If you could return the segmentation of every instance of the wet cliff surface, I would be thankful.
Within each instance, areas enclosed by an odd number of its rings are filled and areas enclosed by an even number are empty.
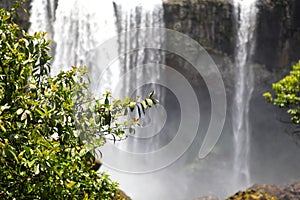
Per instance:
[[[236,30],[236,24],[234,14],[233,5],[227,0],[206,0],[184,1],[173,1],[171,0],[164,3],[166,27],[186,34],[197,41],[207,50],[211,53],[225,56],[234,57]],[[289,66],[299,60],[300,49],[300,2],[296,0],[283,1],[283,0],[276,1],[266,0],[259,0],[257,4],[258,9],[256,35],[256,44],[255,53],[253,59],[255,63],[265,65],[270,71],[279,67]]]
[[[231,4],[226,1],[221,2],[219,1],[206,1],[202,0],[195,2],[171,3],[164,3],[165,19],[166,27],[186,34],[188,35],[198,42],[209,51],[226,55],[233,55],[235,46],[235,26],[233,12],[233,8]]]
[[[257,29],[256,33],[257,37],[257,47],[255,53],[254,61],[261,64],[265,64],[269,70],[284,67],[296,62],[300,59],[300,1],[295,0],[285,1],[267,1],[265,0],[260,2],[258,5],[259,10],[257,22]]]
[[[272,83],[282,78],[300,58],[300,1],[294,0],[285,1],[277,0],[258,0],[257,6],[258,10],[256,21],[255,40],[250,42],[255,42],[255,46],[248,67],[253,67],[254,77],[254,89],[250,104],[249,112],[251,131],[251,147],[250,170],[252,183],[263,183],[282,184],[290,182],[300,166],[294,155],[295,152],[299,152],[299,148],[295,143],[296,138],[289,135],[294,128],[287,124],[280,123],[281,118],[284,114],[284,110],[280,110],[267,103],[262,96],[263,93],[271,90]],[[233,101],[235,68],[234,64],[237,34],[236,20],[234,16],[234,9],[231,1],[221,0],[209,0],[175,1],[170,0],[164,3],[165,19],[166,27],[186,34],[201,44],[208,52],[220,70],[225,85],[228,103],[227,104],[228,109],[226,122],[220,142],[222,143],[232,136],[231,129],[231,105]],[[175,68],[188,77],[192,85],[202,91],[206,91],[205,84],[199,75],[190,64],[174,55],[167,55],[167,64]],[[202,174],[195,178],[195,182],[199,181],[204,175]],[[288,171],[283,163],[289,163],[291,167]],[[198,193],[205,193],[204,190]],[[226,146],[230,149],[230,144]],[[206,187],[206,192],[210,189]]]

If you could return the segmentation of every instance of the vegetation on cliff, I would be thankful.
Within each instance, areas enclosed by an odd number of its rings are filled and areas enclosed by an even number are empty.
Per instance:
[[[264,96],[267,100],[268,102],[272,102],[277,106],[281,108],[287,108],[287,112],[290,116],[291,118],[291,122],[298,124],[300,123],[300,90],[300,62],[297,63],[297,64],[293,66],[293,68],[290,72],[290,74],[286,76],[282,79],[276,83],[273,84],[272,87],[274,94],[273,96],[270,92],[265,93]]]

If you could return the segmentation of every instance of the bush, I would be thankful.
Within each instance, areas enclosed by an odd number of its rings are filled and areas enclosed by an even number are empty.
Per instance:
[[[281,108],[287,108],[287,112],[291,117],[291,122],[298,124],[300,123],[300,61],[295,65],[294,65],[292,70],[289,75],[288,75],[276,83],[272,84],[272,88],[275,94],[274,96],[269,92],[265,93],[264,96],[267,100],[268,102],[272,102],[277,106]]]
[[[131,119],[119,124],[119,118],[136,109],[140,113],[156,103],[152,93],[144,100],[140,102],[135,99],[126,99],[122,101],[113,98],[108,91],[101,99],[97,99],[89,93],[89,83],[86,69],[82,67],[74,67],[69,71],[60,73],[56,76],[50,77],[50,70],[49,41],[45,39],[46,33],[37,33],[33,36],[28,34],[12,21],[15,8],[11,11],[0,10],[0,134],[0,199],[117,199],[122,199],[117,194],[117,188],[118,184],[111,181],[107,174],[102,173],[98,174],[92,169],[94,160],[95,148],[105,144],[108,139],[116,141],[126,138],[125,130],[132,129],[134,124],[138,124],[138,119]]]

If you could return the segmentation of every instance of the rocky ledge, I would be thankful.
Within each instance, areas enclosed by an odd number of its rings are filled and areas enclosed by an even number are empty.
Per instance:
[[[300,182],[296,183],[295,183],[282,186],[281,187],[273,185],[261,185],[257,184],[253,186],[245,191],[241,191],[230,197],[226,200],[236,200],[240,199],[255,200],[299,200],[300,198]]]
[[[282,186],[271,185],[261,184],[256,184],[244,191],[240,191],[233,195],[227,198],[226,200],[299,200],[300,198],[300,182],[296,182],[298,183],[289,184]],[[203,197],[192,199],[195,200],[220,200],[216,197],[214,196],[205,196],[207,197]]]

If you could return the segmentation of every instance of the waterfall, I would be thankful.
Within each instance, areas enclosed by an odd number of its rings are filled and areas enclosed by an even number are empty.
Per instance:
[[[156,33],[143,31],[142,28],[149,27],[164,27],[163,19],[162,0],[148,1],[131,1],[130,2],[121,0],[116,2],[116,6],[117,26],[118,32],[127,32],[123,35],[118,36],[120,55],[119,61],[121,66],[119,72],[126,75],[122,82],[122,87],[120,87],[120,92],[117,92],[120,97],[125,96],[145,96],[152,91],[155,91],[155,95],[159,100],[161,105],[163,102],[163,95],[161,90],[153,84],[147,84],[141,87],[140,83],[146,82],[155,83],[161,78],[161,72],[159,64],[164,63],[164,57],[163,53],[156,49],[147,49],[142,47],[149,46],[148,43],[157,44],[158,48],[162,43],[164,32],[157,36]],[[118,145],[122,150],[133,152],[148,152],[156,149],[159,142],[152,141],[153,133],[157,134],[160,130],[162,121],[158,117],[162,114],[155,112],[151,118],[148,114],[140,120],[144,128],[137,127],[134,137],[130,136],[127,141]],[[132,52],[127,54],[121,53],[124,52]],[[151,63],[151,67],[147,65]]]
[[[158,65],[164,62],[164,56],[159,50],[159,45],[163,39],[163,33],[160,36],[155,33],[143,31],[139,28],[151,27],[164,27],[163,18],[162,0],[131,0],[127,1],[121,0],[114,1],[108,0],[103,1],[95,0],[73,0],[71,4],[68,0],[58,0],[57,5],[50,5],[48,0],[32,0],[31,19],[31,32],[40,31],[46,31],[50,33],[50,39],[54,40],[53,51],[53,61],[51,71],[51,75],[55,75],[62,70],[68,70],[72,66],[84,65],[88,67],[89,73],[91,80],[91,89],[94,94],[99,95],[108,90],[112,91],[113,96],[118,98],[149,95],[151,91],[155,91],[155,97],[161,102],[163,102],[163,95],[160,88],[155,86],[156,80],[160,79],[162,75]],[[148,152],[156,149],[155,143],[159,138],[153,141],[151,136],[156,135],[160,128],[159,124],[164,124],[163,120],[155,121],[161,114],[160,109],[152,109],[153,120],[148,115],[143,118],[141,122],[145,127],[141,131],[138,127],[134,136],[130,136],[126,142],[116,146],[122,151],[135,153],[141,151]],[[119,57],[112,59],[108,66],[103,66],[103,60],[109,59],[105,54],[110,54],[101,49],[101,46],[107,42],[113,41],[116,37],[117,44],[111,42],[111,48],[106,49],[110,51],[117,46],[118,54]],[[114,158],[119,161],[117,152],[112,153],[103,151],[103,163],[106,164],[105,158]],[[158,44],[158,49],[151,49],[143,48],[148,43],[153,43]],[[51,10],[53,17],[48,18],[49,8],[56,7],[55,11]],[[117,175],[116,180],[122,183],[122,179]],[[135,188],[129,188],[125,190],[129,193]],[[125,161],[123,164],[135,165],[135,163],[129,163]],[[154,84],[140,84],[145,82]],[[114,174],[113,170],[110,174]]]
[[[119,37],[119,48],[128,52],[133,49],[139,49],[134,52],[129,55],[125,55],[120,58],[120,63],[122,63],[122,71],[126,73],[126,72],[139,65],[147,64],[152,63],[158,64],[163,61],[163,54],[160,52],[147,49],[140,49],[145,46],[147,46],[148,42],[161,44],[163,32],[160,36],[154,35],[154,33],[142,31],[138,31],[132,35],[130,31],[137,28],[152,27],[164,27],[163,23],[163,19],[162,4],[161,0],[148,2],[145,1],[141,4],[131,4],[126,1],[120,0],[117,4],[116,12],[118,21],[117,20],[118,32],[124,31],[129,34],[127,34],[122,37]],[[124,91],[128,91],[126,93],[132,88],[137,88],[136,83],[139,82],[138,79],[149,79],[154,82],[160,78],[159,68],[158,65],[151,68],[146,68],[142,74],[136,74],[137,76],[133,77],[128,75],[124,83]]]
[[[107,1],[89,0],[85,1],[81,0],[74,0],[71,5],[70,2],[65,0],[58,0],[57,5],[54,4],[55,1],[43,0],[33,0],[31,4],[32,8],[30,18],[31,25],[30,30],[30,34],[39,31],[48,31],[48,38],[54,41],[52,53],[54,58],[51,73],[53,75],[57,74],[60,70],[66,70],[75,65],[83,65],[88,66],[92,82],[92,90],[99,94],[99,91],[112,90],[118,83],[119,75],[128,71],[138,65],[154,62],[159,62],[163,60],[162,54],[156,51],[145,50],[141,49],[133,53],[127,53],[133,48],[139,49],[146,45],[147,42],[161,42],[162,37],[157,37],[158,41],[154,41],[155,36],[150,33],[139,32],[135,35],[130,35],[130,31],[134,29],[148,27],[163,27],[162,0],[148,1],[143,0],[127,1]],[[99,66],[99,61],[97,58],[98,46],[119,33],[118,46],[120,57],[112,66],[106,69],[107,66]],[[133,88],[137,89],[135,84],[140,79],[149,79],[153,81],[159,79],[160,73],[158,67],[152,67],[145,70],[141,73],[136,75],[136,77],[128,76],[123,84],[122,94],[117,95],[133,95],[127,93]],[[100,86],[93,81],[98,81],[101,74],[103,79],[104,85]],[[122,36],[121,32],[126,32],[125,37],[121,38]]]
[[[48,32],[48,36],[49,38],[53,38],[53,24],[55,16],[55,6],[54,1],[44,0],[32,0],[31,4],[30,19],[31,26],[28,33],[32,34],[37,31]]]
[[[236,21],[237,21],[237,38],[236,42],[235,73],[235,93],[233,102],[232,119],[234,138],[234,159],[235,187],[239,188],[249,186],[250,182],[249,161],[250,139],[249,110],[251,97],[253,90],[253,73],[249,61],[253,50],[254,40],[254,33],[256,17],[256,0],[234,0]]]
[[[54,41],[56,44],[52,75],[53,74],[57,74],[60,70],[65,70],[70,68],[70,66],[77,65],[84,65],[89,67],[89,70],[100,67],[95,61],[95,55],[97,46],[114,35],[116,35],[115,21],[114,16],[113,5],[111,1],[104,1],[90,0],[86,1],[78,0],[73,1],[71,5],[69,1],[63,0],[59,0],[57,9],[56,10],[56,19],[54,23]]]

